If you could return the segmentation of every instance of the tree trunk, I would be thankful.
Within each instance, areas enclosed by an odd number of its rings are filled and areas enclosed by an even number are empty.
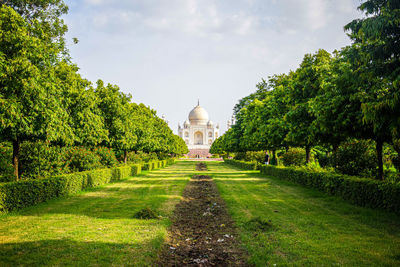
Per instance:
[[[278,164],[276,156],[276,150],[272,150],[272,163],[270,164],[274,165],[278,165]]]
[[[305,148],[306,152],[306,164],[310,162],[310,150],[311,150],[310,146],[306,146]]]
[[[333,149],[333,153],[336,153],[339,147],[339,145],[335,143],[335,144],[332,145]]]
[[[124,150],[124,162],[126,165],[127,161],[127,150]]]
[[[376,143],[376,149],[378,165],[378,178],[379,180],[383,180],[384,179],[383,174],[383,156],[382,158],[383,142],[381,140],[377,140]]]
[[[13,151],[12,162],[14,169],[14,174],[17,181],[19,180],[19,161],[20,147],[20,143],[17,141],[19,140],[14,140],[13,143]]]

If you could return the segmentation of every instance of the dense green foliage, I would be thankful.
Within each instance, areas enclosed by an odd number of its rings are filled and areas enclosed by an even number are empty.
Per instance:
[[[301,166],[305,164],[305,149],[299,148],[291,147],[284,153],[280,156],[281,162],[286,166]]]
[[[369,147],[369,151],[354,151],[353,156],[361,155],[358,164],[355,159],[351,164],[359,165],[351,174],[363,175],[367,172],[372,173],[379,179],[384,179],[384,168],[391,168],[398,160],[400,149],[399,143],[400,131],[400,52],[398,44],[400,33],[400,3],[396,0],[368,0],[360,5],[359,9],[369,16],[355,20],[345,26],[353,44],[331,54],[321,49],[313,54],[306,54],[298,68],[286,74],[274,75],[258,83],[256,92],[242,98],[234,108],[235,124],[223,135],[214,142],[211,149],[212,153],[270,150],[274,155],[276,150],[286,150],[290,147],[299,147],[304,149],[304,161],[300,164],[308,164],[312,159],[312,151],[314,147],[319,146],[324,148],[326,158],[333,153],[343,158],[346,148],[342,147],[337,151],[340,146],[347,146],[345,142],[356,139],[362,142],[372,143],[374,148]],[[386,146],[390,146],[397,152],[392,154],[392,160],[384,166],[383,151]],[[337,159],[334,166],[339,172],[350,173],[349,166],[339,166]],[[323,154],[319,153],[318,158],[326,165]],[[372,155],[372,153],[375,154],[375,161],[362,155]],[[296,164],[287,162],[288,165],[299,165],[299,159]],[[282,157],[287,158],[288,154]]]
[[[158,117],[155,111],[144,105],[131,102],[131,96],[123,93],[118,86],[104,83],[99,79],[95,87],[78,73],[78,67],[72,63],[65,44],[65,35],[67,28],[60,16],[68,12],[68,8],[62,0],[11,0],[0,3],[0,141],[11,147],[11,156],[8,151],[1,157],[10,156],[9,161],[14,165],[14,178],[53,175],[61,168],[81,171],[95,168],[99,165],[112,166],[116,164],[116,160],[103,149],[94,154],[70,150],[68,159],[63,159],[60,151],[67,147],[76,146],[85,151],[91,151],[96,147],[105,147],[113,150],[117,154],[123,154],[121,161],[128,163],[127,154],[131,151],[140,151],[179,155],[187,152],[187,147],[184,141],[173,133],[165,121]],[[49,151],[42,151],[42,142],[54,147],[51,151],[56,159],[51,162],[46,162],[53,158]],[[10,180],[8,162],[0,174],[3,180]],[[29,141],[31,147],[22,147]]]

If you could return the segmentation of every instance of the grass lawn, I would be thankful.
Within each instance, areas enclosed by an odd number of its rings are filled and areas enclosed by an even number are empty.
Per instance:
[[[174,206],[181,198],[181,194],[185,185],[194,172],[194,162],[179,162],[164,169],[154,171],[88,191],[66,198],[54,200],[10,214],[0,215],[0,266],[6,266],[27,265],[31,266],[46,265],[102,266],[107,265],[151,265],[155,259],[160,248],[165,238],[170,221],[167,217],[172,213]],[[156,210],[162,216],[162,219],[143,220],[134,218],[134,213],[146,207]]]
[[[400,266],[400,217],[387,212],[359,207],[347,203],[336,197],[329,196],[322,193],[271,177],[265,177],[254,171],[246,171],[218,162],[208,162],[209,175],[214,178],[222,197],[226,201],[229,211],[237,225],[244,245],[249,252],[250,262],[258,266],[316,266]]]

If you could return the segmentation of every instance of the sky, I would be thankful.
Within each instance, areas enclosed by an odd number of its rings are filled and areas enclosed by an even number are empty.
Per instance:
[[[69,7],[69,13],[64,18],[69,30],[67,36],[69,47],[73,62],[77,64],[83,77],[95,83],[99,78],[105,82],[118,85],[124,93],[131,93],[133,102],[142,103],[156,110],[159,117],[165,115],[172,130],[176,133],[178,123],[183,124],[192,108],[200,101],[200,105],[208,111],[210,119],[215,123],[219,123],[222,133],[226,130],[227,120],[231,118],[234,106],[239,99],[255,91],[257,83],[271,75],[285,73],[298,67],[306,53],[313,53],[322,48],[330,52],[350,44],[350,41],[342,27],[354,19],[363,17],[357,9],[361,0],[64,0]],[[79,44],[73,44],[72,37],[78,38]]]

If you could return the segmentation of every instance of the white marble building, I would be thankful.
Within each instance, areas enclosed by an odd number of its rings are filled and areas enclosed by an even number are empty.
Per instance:
[[[209,150],[214,140],[219,137],[219,125],[214,126],[213,122],[209,118],[207,111],[203,108],[199,104],[191,110],[189,114],[188,120],[185,121],[182,128],[178,123],[178,134],[186,143],[189,149],[189,157],[205,157],[209,155]]]

